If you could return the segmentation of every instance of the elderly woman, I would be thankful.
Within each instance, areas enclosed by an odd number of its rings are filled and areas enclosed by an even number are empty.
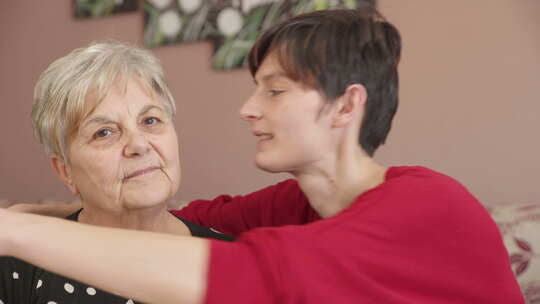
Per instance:
[[[183,236],[196,236],[230,240],[231,238],[175,216],[167,211],[167,203],[177,191],[180,183],[180,167],[177,138],[173,121],[175,110],[174,100],[164,81],[162,68],[157,59],[148,51],[121,43],[111,41],[92,44],[85,48],[78,49],[52,63],[41,76],[35,88],[35,102],[32,115],[35,132],[49,154],[53,169],[74,195],[79,196],[83,208],[68,217],[68,219],[91,225],[157,232]],[[133,302],[63,277],[11,258],[0,258],[0,303],[10,304],[15,303],[129,303]],[[88,256],[82,263],[92,263],[92,257]],[[67,247],[75,244],[65,243]]]
[[[15,256],[109,290],[121,292],[142,301],[157,303],[244,303],[249,304],[322,303],[524,303],[497,227],[480,203],[458,182],[443,174],[418,166],[383,167],[373,159],[374,151],[386,140],[398,102],[398,66],[401,44],[399,32],[372,7],[357,10],[320,11],[295,17],[271,28],[260,37],[250,53],[250,67],[257,88],[241,109],[241,117],[250,124],[251,132],[259,138],[255,155],[256,166],[270,172],[287,172],[296,177],[244,196],[221,196],[212,201],[196,201],[177,213],[194,220],[239,236],[236,242],[230,242],[85,226],[55,219],[0,210],[0,254]],[[78,266],[85,254],[92,257],[93,264]],[[26,227],[24,231],[7,231],[14,225]],[[77,245],[66,248],[53,247],[65,243]]]

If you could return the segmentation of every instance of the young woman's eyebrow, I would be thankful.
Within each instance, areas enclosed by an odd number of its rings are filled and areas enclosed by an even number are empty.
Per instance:
[[[260,82],[268,83],[269,82],[283,78],[288,79],[287,75],[285,73],[281,72],[277,72],[273,73],[267,74],[261,77],[260,78]],[[256,85],[258,82],[256,78],[253,79]]]

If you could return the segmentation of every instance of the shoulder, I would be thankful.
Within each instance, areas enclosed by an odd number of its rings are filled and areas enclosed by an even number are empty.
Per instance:
[[[386,174],[386,182],[389,184],[407,184],[409,185],[420,184],[424,186],[436,186],[447,185],[452,187],[460,185],[460,183],[452,177],[428,168],[420,166],[397,166],[389,168]]]
[[[370,219],[388,228],[394,227],[396,232],[433,231],[447,230],[447,232],[478,230],[485,230],[495,233],[496,227],[484,206],[458,181],[446,175],[424,167],[390,167],[387,173],[386,182],[358,197],[352,208],[355,216]]]
[[[444,202],[459,201],[473,202],[478,203],[475,197],[457,180],[447,175],[424,167],[416,166],[403,166],[401,167],[392,167],[388,169],[386,181],[381,187],[387,195],[394,195],[406,199],[408,198],[420,203],[435,200],[440,203]]]

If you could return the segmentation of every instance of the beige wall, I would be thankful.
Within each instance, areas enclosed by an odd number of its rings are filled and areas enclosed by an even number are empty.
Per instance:
[[[401,29],[404,41],[404,51],[401,69],[401,104],[388,145],[378,152],[377,158],[385,164],[422,164],[442,171],[459,179],[484,202],[517,202],[538,201],[540,194],[538,181],[540,146],[537,136],[540,107],[540,2],[536,0],[458,0],[450,1],[406,0],[386,0],[381,2],[381,10]],[[0,0],[0,95],[2,114],[0,121],[0,197],[28,201],[44,198],[68,199],[69,195],[54,175],[40,145],[33,139],[29,115],[31,108],[33,83],[49,62],[75,48],[97,39],[113,38],[135,42],[142,41],[142,14],[129,14],[94,20],[72,20],[70,0],[41,1]],[[216,72],[210,68],[211,43],[194,43],[153,49],[165,66],[169,83],[178,102],[178,125],[184,178],[178,198],[187,200],[200,197],[208,198],[221,193],[242,193],[279,180],[285,176],[271,175],[257,171],[252,164],[254,140],[238,117],[237,110],[253,88],[248,71]]]

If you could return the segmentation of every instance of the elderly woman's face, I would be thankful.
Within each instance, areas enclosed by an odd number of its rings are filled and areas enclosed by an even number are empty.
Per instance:
[[[109,93],[81,123],[78,132],[72,140],[68,150],[70,163],[67,167],[71,181],[72,190],[79,192],[84,203],[111,210],[136,209],[154,206],[165,202],[177,191],[180,181],[180,168],[177,137],[172,120],[162,103],[147,94],[134,79],[128,82],[125,94],[114,86]],[[92,95],[86,102],[92,102]]]

